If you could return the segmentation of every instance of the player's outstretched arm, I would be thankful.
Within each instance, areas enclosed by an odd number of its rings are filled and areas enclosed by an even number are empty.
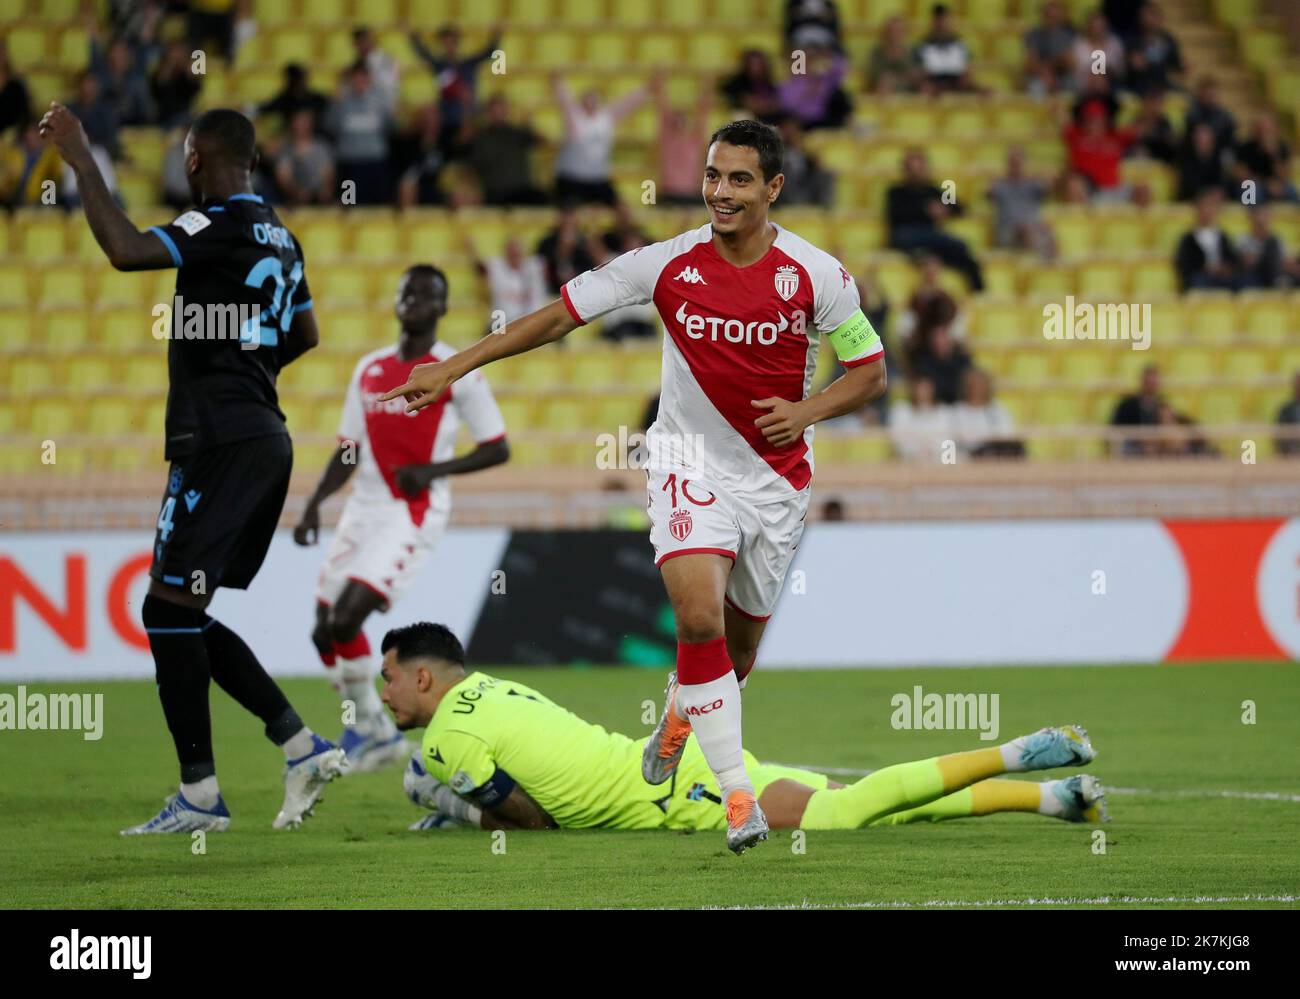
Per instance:
[[[407,382],[385,393],[379,401],[404,397],[408,404],[405,411],[413,413],[436,401],[453,383],[472,371],[490,362],[521,353],[561,339],[579,325],[561,299],[557,299],[543,308],[511,322],[500,332],[490,333],[473,345],[442,361],[416,366]]]
[[[91,153],[89,142],[80,121],[63,105],[53,101],[38,126],[41,136],[52,141],[64,160],[76,175],[78,190],[87,220],[96,239],[114,268],[123,271],[169,268],[175,266],[172,255],[157,236],[137,229],[114,199]]]
[[[852,412],[883,395],[888,384],[883,356],[873,361],[848,368],[843,375],[820,392],[800,402],[777,398],[751,401],[756,408],[770,411],[756,418],[755,424],[773,445],[782,447],[799,440],[807,426]]]

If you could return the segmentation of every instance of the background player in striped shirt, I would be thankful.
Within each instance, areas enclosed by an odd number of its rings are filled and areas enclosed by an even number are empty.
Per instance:
[[[558,340],[574,328],[624,305],[654,302],[666,329],[659,415],[647,433],[651,540],[677,623],[677,670],[670,678],[664,717],[642,761],[646,780],[655,785],[669,779],[693,730],[728,806],[727,846],[738,853],[767,837],[767,823],[746,769],[741,740],[740,686],[754,662],[761,636],[778,600],[809,507],[813,424],[856,410],[885,392],[883,345],[860,309],[855,282],[837,260],[767,218],[783,184],[781,139],[773,128],[748,120],[722,126],[709,141],[702,188],[710,223],[660,243],[630,251],[602,267],[577,276],[562,287],[562,298],[439,364],[419,367],[389,397],[405,396],[412,411],[436,404],[452,381],[487,363]],[[846,373],[819,393],[810,392],[822,335],[833,343]]]
[[[381,395],[406,380],[415,365],[445,361],[455,350],[437,341],[437,323],[447,311],[448,282],[442,270],[418,264],[405,271],[398,286],[394,313],[401,327],[397,343],[362,356],[349,383],[339,430],[340,447],[333,455],[293,534],[298,545],[314,544],[318,536],[321,503],[358,473],[324,562],[319,583],[313,641],[341,697],[353,707],[355,721],[345,727],[340,743],[354,769],[371,770],[406,756],[407,746],[380,705],[374,684],[376,666],[362,626],[372,612],[388,610],[413,581],[446,528],[451,504],[449,477],[505,463],[509,455],[502,416],[483,374],[476,371],[456,382],[441,403],[408,417],[402,404],[380,402]],[[456,433],[463,420],[477,445],[462,457],[455,457]]]

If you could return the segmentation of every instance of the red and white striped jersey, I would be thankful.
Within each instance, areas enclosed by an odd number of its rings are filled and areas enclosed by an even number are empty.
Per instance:
[[[821,335],[835,330],[860,309],[855,281],[836,259],[780,225],[770,249],[759,261],[740,269],[722,258],[713,245],[711,224],[700,228],[627,253],[601,267],[575,277],[562,288],[562,298],[576,322],[585,323],[623,305],[653,301],[666,328],[658,418],[647,434],[650,455],[686,455],[686,460],[672,462],[705,474],[739,498],[763,503],[802,491],[811,480],[813,427],[809,426],[799,442],[779,448],[768,443],[753,421],[767,412],[751,402],[774,397],[800,402],[811,390]],[[876,360],[884,348],[874,336],[861,355],[844,360],[850,366]]]
[[[450,488],[447,476],[437,477],[425,493],[412,499],[396,488],[395,473],[401,466],[443,461],[454,457],[459,421],[464,420],[476,442],[483,444],[505,436],[504,420],[482,372],[477,370],[457,381],[438,401],[411,415],[405,413],[406,401],[400,398],[380,403],[379,396],[407,381],[415,365],[443,361],[457,351],[438,341],[427,354],[412,360],[401,361],[396,344],[370,353],[360,358],[349,383],[338,433],[341,440],[357,441],[360,451],[353,493],[348,502],[382,505],[405,504],[415,525],[421,525],[428,510],[443,514],[450,512]]]

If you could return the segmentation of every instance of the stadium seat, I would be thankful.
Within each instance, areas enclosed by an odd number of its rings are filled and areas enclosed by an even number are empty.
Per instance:
[[[1089,262],[1080,264],[1076,270],[1075,294],[1077,298],[1102,303],[1113,303],[1126,301],[1128,292],[1128,271],[1122,263],[1111,263]]]
[[[1269,349],[1251,346],[1237,346],[1226,351],[1223,360],[1223,374],[1227,377],[1247,382],[1263,377],[1272,372],[1272,363]]]
[[[1018,301],[993,302],[986,300],[981,302],[972,303],[970,330],[976,351],[984,344],[1016,342],[1028,336],[1030,331],[1026,321],[1029,311],[1021,307]]]
[[[29,289],[28,268],[24,265],[0,264],[0,307],[13,308],[26,308],[29,302]]]
[[[89,290],[88,273],[86,268],[66,265],[51,265],[37,270],[37,288],[36,303],[43,306],[69,302],[84,302],[92,300]]]
[[[1144,300],[1154,296],[1168,295],[1177,292],[1177,276],[1169,260],[1138,261],[1128,265],[1130,276],[1130,293],[1136,300]]]
[[[1238,389],[1214,389],[1202,393],[1196,411],[1199,422],[1208,425],[1238,423],[1246,417],[1242,391]]]
[[[110,435],[137,432],[141,430],[136,414],[136,408],[132,400],[121,397],[107,397],[94,399],[90,404],[88,412],[87,425],[97,433]]]
[[[36,335],[31,315],[25,310],[0,309],[0,353],[21,353],[32,349],[37,346]]]
[[[6,37],[8,52],[16,67],[20,69],[41,65],[47,59],[47,45],[48,33],[44,28],[19,25],[9,30]],[[84,50],[81,59],[86,59]]]
[[[39,213],[34,216],[29,212],[22,229],[20,251],[25,260],[32,262],[44,262],[61,258],[66,254],[65,226],[62,216],[51,213]]]
[[[107,357],[89,355],[73,357],[65,362],[61,362],[58,378],[59,384],[80,392],[97,392],[116,386],[115,364]]]
[[[1080,343],[1075,345],[1079,349],[1066,349],[1062,355],[1059,368],[1062,379],[1080,387],[1085,387],[1110,378],[1113,357],[1112,352],[1117,349],[1127,349],[1127,345],[1095,344],[1089,345]]]
[[[84,306],[72,306],[72,307],[52,309],[41,314],[43,330],[41,339],[43,348],[52,354],[66,356],[85,350],[90,342],[91,324],[89,315]]]
[[[49,363],[44,358],[26,357],[15,358],[10,366],[9,389],[11,395],[23,398],[29,398],[45,394],[54,381]]]
[[[1287,339],[1292,322],[1293,308],[1287,301],[1279,297],[1257,298],[1249,298],[1243,294],[1240,305],[1244,307],[1245,314],[1244,331],[1253,338],[1274,342],[1281,342]]]
[[[1037,385],[1049,379],[1052,374],[1054,357],[1047,350],[1020,350],[1013,355],[1008,371],[1008,377],[1023,385]]]
[[[1186,308],[1185,315],[1188,328],[1201,342],[1214,343],[1227,343],[1234,339],[1237,332],[1236,302],[1228,293],[1192,292],[1185,297]]]
[[[1171,360],[1165,368],[1164,375],[1175,378],[1199,381],[1210,378],[1217,370],[1218,352],[1209,348],[1181,346],[1172,352]]]
[[[78,432],[81,422],[78,418],[77,407],[67,398],[38,398],[31,403],[27,421],[28,432],[39,439],[55,439]]]

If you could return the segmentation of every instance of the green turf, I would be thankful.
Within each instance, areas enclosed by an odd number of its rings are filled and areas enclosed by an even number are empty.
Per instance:
[[[1240,905],[1297,906],[1296,900],[1262,901],[1257,897],[1300,897],[1300,801],[1235,798],[1186,792],[1277,792],[1300,797],[1300,672],[1296,667],[1229,663],[1213,666],[758,672],[744,697],[748,746],[763,759],[846,768],[868,768],[987,744],[968,732],[900,731],[890,728],[890,697],[919,683],[929,692],[998,693],[1002,739],[1049,724],[1077,721],[1087,725],[1102,756],[1088,769],[1110,785],[1152,792],[1113,795],[1104,856],[1094,853],[1092,829],[1027,814],[808,836],[802,855],[786,831],[738,859],[725,852],[720,833],[568,831],[507,834],[504,854],[493,853],[490,835],[476,830],[410,834],[405,827],[420,814],[402,795],[399,770],[350,777],[334,787],[303,830],[277,834],[269,825],[280,804],[280,754],[263,739],[259,725],[214,688],[216,746],[223,791],[235,818],[230,832],[208,836],[206,855],[194,855],[188,837],[118,838],[118,828],[148,819],[175,785],[173,754],[152,683],[120,683],[59,688],[104,692],[105,730],[101,742],[85,742],[78,733],[0,732],[0,897],[4,905],[45,907],[480,906],[812,906],[1047,899],[1178,899],[1251,897]],[[628,669],[499,671],[525,680],[591,720],[636,736],[644,733],[643,702],[660,698],[660,673]],[[308,722],[333,735],[338,705],[325,681],[296,680],[284,686]],[[1256,703],[1257,724],[1242,724],[1242,701]]]

